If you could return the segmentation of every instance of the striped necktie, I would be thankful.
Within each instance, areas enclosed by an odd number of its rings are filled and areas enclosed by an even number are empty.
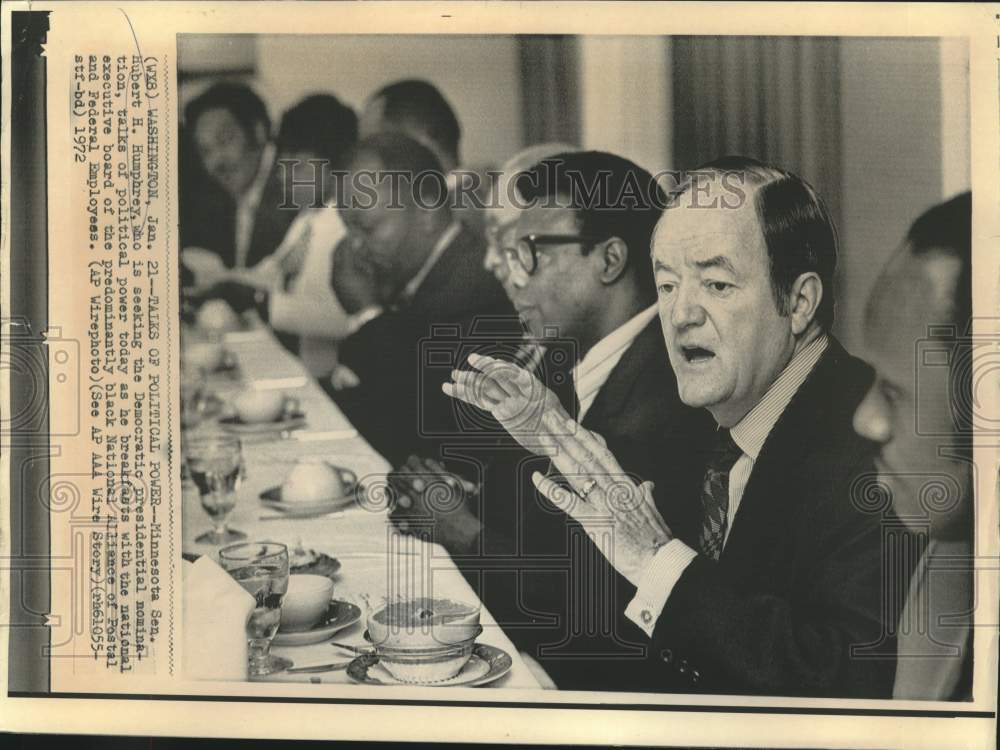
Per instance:
[[[703,508],[703,519],[702,528],[699,538],[699,551],[714,560],[718,560],[723,548],[728,520],[729,496],[729,474],[734,464],[743,453],[733,440],[729,430],[722,428],[716,433],[716,443],[706,467],[702,488],[701,497]]]

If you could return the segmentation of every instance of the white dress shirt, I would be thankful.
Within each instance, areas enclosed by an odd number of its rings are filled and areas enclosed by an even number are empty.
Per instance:
[[[274,290],[269,296],[269,320],[273,329],[299,335],[299,356],[313,375],[328,374],[336,365],[336,343],[355,330],[357,323],[342,307],[332,288],[330,280],[337,245],[347,231],[335,207],[303,208],[290,226],[279,248],[260,264],[273,264],[275,272],[280,273],[281,260],[289,253],[303,248],[305,252],[301,267],[286,287]]]
[[[653,304],[637,314],[592,346],[572,370],[574,387],[579,404],[579,412],[576,416],[577,421],[582,421],[611,372],[638,335],[657,314],[657,305]]]
[[[742,452],[729,473],[727,524],[723,544],[727,541],[738,512],[743,494],[759,454],[769,434],[791,400],[816,365],[829,343],[824,333],[801,349],[792,359],[760,400],[729,433]],[[658,619],[674,587],[687,567],[699,553],[676,538],[661,547],[642,575],[635,596],[626,608],[625,615],[651,637]]]
[[[245,268],[255,222],[256,213],[273,166],[276,154],[276,146],[269,141],[265,146],[262,153],[256,176],[247,190],[237,202],[235,216],[235,257],[234,268]]]

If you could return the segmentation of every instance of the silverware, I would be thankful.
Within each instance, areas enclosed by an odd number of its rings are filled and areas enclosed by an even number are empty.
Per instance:
[[[304,667],[291,667],[286,670],[287,673],[296,674],[300,674],[317,673],[342,670],[347,668],[351,662],[342,662]]]
[[[364,648],[351,645],[330,641],[330,645],[346,650],[359,655],[367,655],[373,653],[374,651],[373,647]]]
[[[291,520],[299,520],[314,519],[319,517],[328,516],[339,517],[343,510],[336,510],[332,511],[322,511],[314,513],[300,514],[264,515],[258,517],[258,521]]]

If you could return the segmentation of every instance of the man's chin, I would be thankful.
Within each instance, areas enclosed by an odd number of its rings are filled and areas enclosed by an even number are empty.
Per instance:
[[[721,400],[719,395],[715,389],[706,388],[704,382],[685,382],[685,379],[678,378],[678,385],[679,396],[682,402],[686,405],[693,408],[708,408],[716,404]]]

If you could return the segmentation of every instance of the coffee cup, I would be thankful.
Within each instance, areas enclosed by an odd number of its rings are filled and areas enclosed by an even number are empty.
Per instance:
[[[219,299],[209,299],[199,309],[196,315],[196,324],[202,331],[215,334],[221,334],[234,331],[240,328],[239,318],[232,308],[226,301]]]
[[[297,412],[298,406],[298,400],[279,391],[264,389],[245,389],[235,396],[232,403],[238,418],[243,422],[248,424],[273,422]]]
[[[357,475],[349,469],[331,464],[325,461],[313,459],[302,459],[293,468],[281,486],[281,498],[283,502],[301,503],[318,502],[344,497],[357,483]]]
[[[281,605],[280,627],[282,631],[289,632],[303,631],[312,628],[327,610],[330,604],[334,587],[333,581],[324,576],[305,574],[294,574],[289,576],[287,591]]]

